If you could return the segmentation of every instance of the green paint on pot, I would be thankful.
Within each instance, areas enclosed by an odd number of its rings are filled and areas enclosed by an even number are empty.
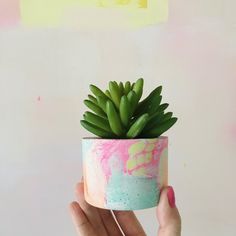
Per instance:
[[[129,155],[135,155],[143,151],[145,147],[145,142],[141,141],[139,141],[131,145],[128,151]]]
[[[136,168],[134,167],[138,164],[136,162],[136,158],[132,157],[131,156],[128,160],[126,166],[127,164],[127,169],[131,169]]]
[[[151,161],[152,157],[152,153],[150,152],[148,153],[146,153],[144,158],[145,162],[145,163],[149,163]]]
[[[155,149],[155,144],[149,143],[151,144],[147,144],[146,146],[145,149],[146,152],[150,152],[153,151],[154,147]]]

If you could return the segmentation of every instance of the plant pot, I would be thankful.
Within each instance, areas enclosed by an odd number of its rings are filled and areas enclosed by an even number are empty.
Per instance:
[[[116,210],[133,210],[144,209],[154,207],[158,204],[160,191],[162,187],[167,185],[168,175],[168,137],[163,136],[158,138],[117,139],[109,139],[86,137],[82,139],[83,172],[84,182],[84,188],[85,200],[92,205],[100,208]]]

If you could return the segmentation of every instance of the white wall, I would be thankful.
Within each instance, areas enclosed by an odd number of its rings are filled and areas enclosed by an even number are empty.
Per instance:
[[[182,1],[170,1],[170,19],[168,23],[135,31],[93,32],[77,31],[62,29],[16,29],[0,31],[0,236],[22,235],[27,236],[55,235],[60,236],[76,235],[68,211],[68,203],[74,199],[74,185],[81,177],[81,137],[91,135],[80,126],[79,121],[86,108],[82,103],[89,92],[88,85],[92,83],[105,88],[109,80],[133,81],[142,75],[145,80],[145,96],[157,85],[163,84],[164,100],[170,103],[170,108],[180,120],[167,134],[170,140],[169,155],[169,183],[175,187],[177,204],[183,219],[183,236],[232,236],[236,235],[235,199],[236,159],[236,32],[235,1],[223,0]],[[157,227],[155,216],[155,208],[136,212],[149,235],[156,235]]]

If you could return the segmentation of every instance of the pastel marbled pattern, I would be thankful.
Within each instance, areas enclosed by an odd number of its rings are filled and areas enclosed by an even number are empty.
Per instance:
[[[83,138],[82,141],[83,167],[83,171],[85,187],[85,198],[90,204],[101,208],[117,210],[135,210],[148,208],[156,206],[159,200],[159,196],[160,190],[163,185],[167,185],[167,169],[168,147],[168,137],[159,137],[161,138],[143,139],[112,139],[90,138]]]

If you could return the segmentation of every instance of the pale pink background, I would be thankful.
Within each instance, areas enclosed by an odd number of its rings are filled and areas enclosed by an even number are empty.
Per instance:
[[[212,236],[236,236],[235,200],[236,196],[235,182],[236,176],[236,105],[236,19],[235,14],[236,2],[232,0],[222,0],[176,1],[170,0],[170,18],[168,23],[131,32],[118,31],[110,32],[97,32],[75,31],[68,29],[36,29],[30,30],[19,28],[12,30],[8,29],[0,31],[0,223],[0,235],[8,236],[17,235],[31,236],[54,235],[76,235],[68,213],[67,205],[74,197],[74,187],[81,175],[81,137],[91,135],[80,127],[79,121],[85,108],[81,103],[88,93],[89,82],[104,88],[109,80],[134,80],[141,75],[146,79],[144,96],[156,86],[162,83],[164,100],[170,103],[170,109],[179,119],[178,123],[165,134],[169,136],[169,181],[175,188],[177,201],[183,220],[183,236]],[[157,227],[154,208],[137,213],[148,235],[156,235]]]
[[[4,28],[15,27],[19,24],[20,20],[20,7],[19,0],[0,0],[0,28]]]

